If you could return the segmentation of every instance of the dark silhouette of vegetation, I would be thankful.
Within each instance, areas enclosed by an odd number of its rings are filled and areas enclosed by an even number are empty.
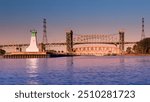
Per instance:
[[[134,52],[138,54],[150,54],[150,38],[146,38],[142,40],[135,45],[133,47]]]
[[[0,55],[3,55],[7,52],[5,50],[0,49]]]
[[[131,47],[128,47],[126,50],[127,55],[128,54],[132,54],[133,52]]]

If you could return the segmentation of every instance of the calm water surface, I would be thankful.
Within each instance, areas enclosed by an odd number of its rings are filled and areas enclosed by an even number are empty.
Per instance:
[[[79,56],[77,57],[68,57],[41,59],[0,59],[0,84],[8,84],[13,85],[11,84],[28,85],[32,84],[45,85],[60,85],[58,84],[65,85],[77,85],[87,84],[94,85],[120,85],[126,84],[124,85],[132,84],[130,85],[136,84],[140,85],[141,84],[146,84],[150,85],[150,58],[149,56],[145,57],[139,56],[126,57],[122,56],[106,57],[84,56]]]

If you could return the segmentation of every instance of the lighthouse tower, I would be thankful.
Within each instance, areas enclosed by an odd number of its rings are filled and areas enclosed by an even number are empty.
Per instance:
[[[31,38],[29,47],[27,47],[26,52],[39,52],[39,49],[37,43],[37,31],[35,30],[31,30],[32,35]]]

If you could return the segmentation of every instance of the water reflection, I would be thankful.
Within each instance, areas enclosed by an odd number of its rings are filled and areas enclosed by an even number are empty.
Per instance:
[[[37,59],[26,59],[26,71],[29,78],[27,83],[30,84],[38,84],[37,75],[38,77],[38,64],[39,60]]]
[[[74,70],[73,66],[74,62],[73,61],[73,57],[68,57],[66,58],[66,62],[67,74],[68,78],[66,79],[68,79],[68,83],[72,85],[73,83],[74,78],[73,77],[74,73],[73,68]]]
[[[16,84],[23,85],[21,84],[32,85],[36,85],[34,84],[43,85],[73,85],[88,85],[86,84],[95,85],[126,85],[130,85],[128,84],[135,85],[140,84],[145,85],[150,84],[150,57],[142,56],[106,56],[102,57],[92,56],[78,56],[74,57],[68,57],[52,58],[44,59],[46,58],[34,59],[2,59],[0,62],[0,84]]]
[[[125,59],[124,56],[121,56],[120,59],[120,63],[124,64],[125,63]]]
[[[67,67],[72,67],[73,65],[73,57],[66,57]]]

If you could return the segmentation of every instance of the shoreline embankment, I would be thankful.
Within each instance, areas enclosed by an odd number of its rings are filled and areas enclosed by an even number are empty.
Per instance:
[[[15,59],[19,58],[17,59],[22,58],[22,59],[25,58],[54,58],[57,57],[55,58],[60,57],[67,57],[78,56],[82,56],[82,55],[68,54],[67,53],[61,54],[54,54],[40,53],[12,53],[14,54],[10,54],[0,55],[0,58],[11,59]],[[114,55],[117,56],[150,56],[150,54],[123,54],[121,55]],[[91,55],[85,55],[87,56],[91,56]],[[114,56],[112,55],[107,55],[110,56]],[[95,55],[92,55],[92,57],[93,56]],[[99,57],[101,57],[100,55]]]

